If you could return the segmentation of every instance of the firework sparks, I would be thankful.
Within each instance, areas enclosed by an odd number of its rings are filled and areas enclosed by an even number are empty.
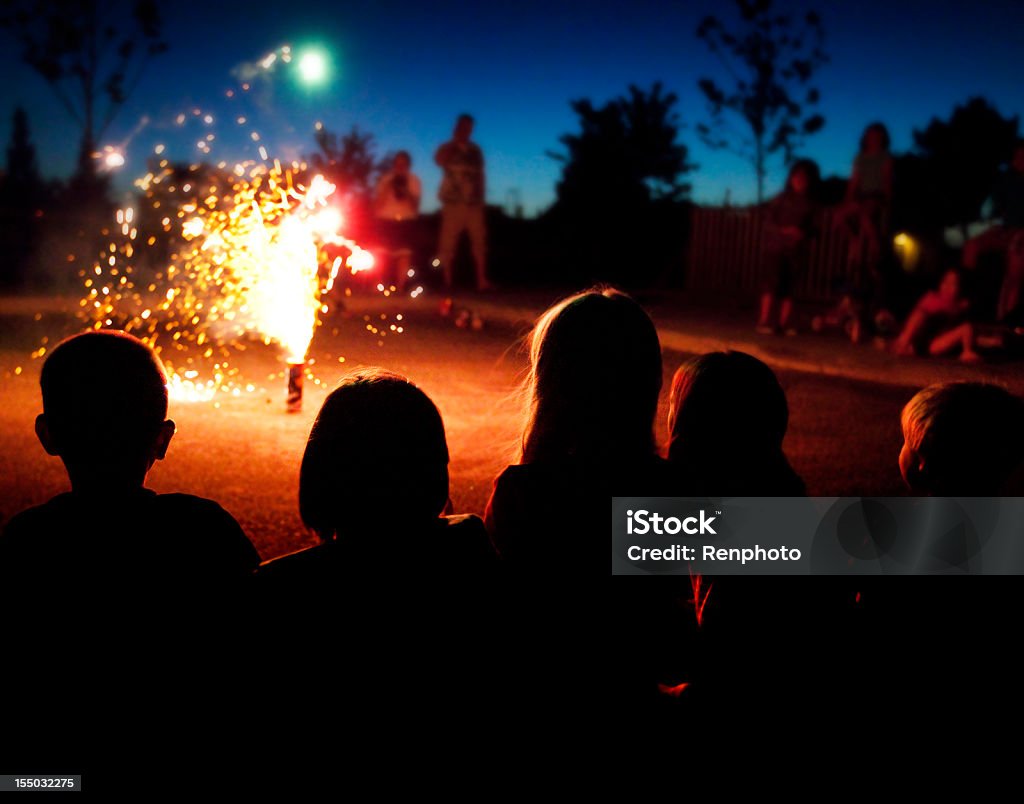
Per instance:
[[[239,164],[231,171],[195,166],[182,178],[165,162],[137,182],[153,214],[143,216],[132,207],[117,210],[118,236],[88,273],[81,309],[93,328],[118,326],[139,336],[161,354],[171,376],[169,390],[176,399],[207,401],[220,389],[237,391],[234,368],[228,364],[233,352],[255,338],[279,346],[288,365],[303,365],[321,313],[328,311],[325,296],[344,266],[353,274],[373,267],[373,256],[339,233],[344,217],[328,203],[336,187],[319,174],[309,177],[304,165]],[[329,246],[345,255],[329,262],[324,249]],[[160,230],[139,244],[140,233],[155,225]],[[161,251],[169,251],[166,260],[155,259]]]
[[[329,311],[330,296],[343,273],[356,274],[374,269],[374,256],[342,233],[347,220],[333,199],[336,188],[325,176],[312,173],[304,162],[293,161],[284,166],[272,156],[248,113],[226,115],[235,125],[246,128],[260,158],[235,163],[206,161],[217,142],[214,114],[194,106],[172,118],[176,127],[200,127],[195,144],[200,161],[191,164],[171,163],[164,143],[155,143],[146,174],[136,180],[138,203],[117,210],[116,223],[100,231],[109,240],[98,257],[79,272],[85,286],[79,313],[91,329],[120,328],[147,342],[161,357],[168,372],[170,396],[178,400],[205,402],[224,391],[236,396],[257,388],[241,379],[233,358],[256,342],[277,347],[288,369],[279,374],[321,385],[306,358],[315,331]],[[253,79],[270,76],[277,65],[293,62],[291,46],[284,45],[261,59],[234,71],[241,84],[225,93],[236,102],[251,89]],[[126,140],[121,146],[106,146],[94,155],[101,170],[116,170],[124,165]],[[386,335],[403,333],[401,324],[387,325],[385,313],[366,328],[381,346]],[[128,140],[150,122],[144,116]],[[415,298],[424,291],[418,285],[408,296]],[[386,297],[397,289],[377,287]],[[32,354],[33,359],[45,355],[45,346]]]

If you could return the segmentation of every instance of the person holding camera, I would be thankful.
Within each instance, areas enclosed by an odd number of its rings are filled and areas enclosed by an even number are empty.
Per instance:
[[[374,209],[378,227],[378,233],[387,253],[387,262],[393,272],[393,283],[398,291],[402,290],[412,271],[412,257],[414,249],[416,222],[418,218],[421,196],[421,181],[411,170],[411,156],[404,149],[395,155],[391,169],[382,175],[376,186],[374,196]]]

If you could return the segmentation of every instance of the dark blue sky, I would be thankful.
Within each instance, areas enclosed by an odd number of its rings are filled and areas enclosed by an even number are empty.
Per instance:
[[[213,131],[212,162],[256,155],[249,131],[258,130],[272,155],[296,156],[313,150],[312,128],[318,119],[334,131],[357,125],[374,134],[382,151],[403,148],[411,151],[430,207],[440,177],[430,158],[435,147],[449,135],[454,116],[465,109],[478,117],[477,136],[488,160],[490,202],[503,203],[509,190],[518,190],[529,214],[552,202],[559,165],[544,152],[558,147],[558,135],[575,128],[569,100],[585,96],[600,102],[623,92],[631,82],[645,87],[658,79],[680,96],[681,136],[701,168],[692,177],[696,200],[718,202],[729,188],[734,201],[750,200],[755,187],[751,168],[735,157],[703,148],[691,127],[705,114],[695,81],[703,75],[720,76],[718,64],[693,34],[700,19],[709,12],[730,14],[727,3],[639,0],[628,2],[518,2],[507,7],[453,2],[232,2],[162,4],[170,51],[156,61],[102,143],[129,143],[120,183],[144,170],[145,159],[157,143],[165,143],[170,158],[197,160],[196,141]],[[879,118],[890,126],[896,151],[911,147],[911,131],[973,95],[985,95],[1006,115],[1024,112],[1024,3],[1005,0],[951,3],[864,0],[857,3],[780,3],[780,8],[818,8],[824,19],[831,62],[819,75],[827,127],[809,141],[804,153],[820,162],[825,173],[846,173],[864,124]],[[27,107],[43,170],[50,175],[67,175],[75,159],[75,131],[43,82],[20,63],[13,47],[0,54],[5,81],[0,94],[0,140],[8,139],[10,112],[18,102]],[[314,91],[298,84],[293,70],[276,69],[260,90],[241,100],[226,100],[224,91],[236,84],[231,71],[242,63],[255,61],[282,45],[321,45],[334,60],[330,83]],[[195,107],[217,118],[211,127],[196,117],[177,127],[175,115]],[[781,169],[770,173],[768,190],[778,189]],[[244,128],[233,124],[239,113],[248,117]]]

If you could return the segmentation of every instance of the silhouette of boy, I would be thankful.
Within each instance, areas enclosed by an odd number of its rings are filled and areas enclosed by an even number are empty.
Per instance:
[[[0,538],[0,580],[37,589],[66,589],[68,584],[88,584],[100,592],[132,585],[155,595],[169,587],[188,592],[197,582],[211,586],[252,574],[260,558],[234,518],[214,502],[188,494],[157,494],[143,485],[154,462],[164,458],[176,427],[166,416],[168,407],[167,378],[159,358],[145,343],[121,331],[96,331],[74,336],[59,344],[45,362],[40,379],[44,411],[36,418],[35,431],[46,452],[63,460],[72,490],[12,518]]]
[[[998,496],[1024,457],[1024,402],[1001,387],[979,382],[951,382],[928,386],[917,393],[904,407],[901,417],[904,442],[899,458],[900,470],[907,485],[914,494],[944,496]]]
[[[325,401],[312,428],[303,457],[300,478],[300,512],[304,523],[320,537],[322,544],[265,563],[259,573],[266,580],[329,580],[333,574],[413,570],[436,573],[485,571],[498,562],[481,519],[473,515],[443,516],[450,506],[447,442],[440,412],[425,393],[403,377],[376,367],[349,374]]]

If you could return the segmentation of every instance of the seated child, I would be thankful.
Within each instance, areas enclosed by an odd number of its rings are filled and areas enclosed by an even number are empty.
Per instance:
[[[96,331],[74,336],[59,344],[45,361],[40,378],[43,407],[34,427],[45,452],[63,460],[72,489],[11,519],[0,538],[0,584],[15,584],[43,595],[86,584],[100,593],[132,586],[152,595],[191,592],[198,582],[211,586],[251,576],[260,558],[234,518],[212,500],[184,494],[158,494],[143,485],[154,462],[165,457],[176,427],[166,416],[168,407],[167,378],[159,358],[145,343],[123,332]]]
[[[614,289],[600,287],[568,297],[551,307],[537,320],[529,340],[529,371],[523,394],[528,410],[517,464],[508,466],[496,479],[485,517],[494,546],[511,567],[537,574],[569,570],[598,578],[608,573],[607,515],[612,496],[670,496],[679,492],[673,468],[657,454],[654,429],[662,377],[662,355],[657,331],[647,312],[632,298]]]
[[[983,255],[994,252],[1005,256],[1004,271],[997,304],[997,319],[1001,321],[1012,315],[1019,306],[1022,287],[1024,283],[1024,139],[1015,144],[1007,171],[1000,176],[992,192],[993,212],[1002,221],[965,243],[963,254],[963,265],[969,269],[974,269]]]
[[[425,393],[403,377],[376,367],[349,374],[324,402],[311,431],[301,464],[299,502],[303,522],[322,540],[319,545],[264,563],[258,575],[265,581],[329,580],[339,574],[359,575],[406,571],[431,573],[478,572],[493,568],[497,559],[480,518],[473,515],[443,516],[449,506],[448,448],[440,412]]]
[[[674,376],[670,392],[668,425],[670,436],[668,457],[683,477],[681,493],[704,496],[802,496],[806,493],[804,483],[791,466],[782,449],[789,416],[786,396],[773,371],[763,362],[743,352],[717,352],[696,357],[681,366]]]
[[[904,442],[899,458],[901,473],[908,487],[914,494],[944,496],[997,496],[1024,458],[1024,402],[1001,387],[989,384],[970,382],[952,382],[929,386],[918,392],[904,407],[901,417]]]
[[[955,269],[950,269],[944,275],[937,289],[925,293],[912,311],[900,335],[894,343],[895,353],[902,355],[924,354],[933,355],[942,355],[959,350],[959,359],[966,362],[977,362],[982,358],[975,350],[975,338],[973,325],[965,319],[970,303],[962,294],[960,273]]]

